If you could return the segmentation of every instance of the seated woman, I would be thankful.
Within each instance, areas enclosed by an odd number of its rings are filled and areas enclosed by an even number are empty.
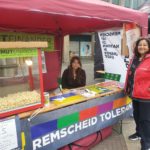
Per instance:
[[[82,65],[80,60],[79,57],[75,56],[73,58],[72,56],[69,67],[65,70],[64,71],[62,77],[62,88],[70,89],[75,88],[81,87],[86,85],[86,76],[85,72],[82,68]]]

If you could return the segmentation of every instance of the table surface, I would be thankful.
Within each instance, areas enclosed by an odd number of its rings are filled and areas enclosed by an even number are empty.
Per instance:
[[[75,101],[71,102],[62,104],[56,105],[52,103],[51,102],[49,106],[44,106],[43,108],[39,108],[38,110],[29,111],[27,112],[21,113],[18,115],[21,119],[29,117],[37,113],[39,114],[55,110],[61,108],[75,104],[91,100],[97,98],[106,96],[114,94],[122,91],[123,90],[117,87],[113,87],[113,91],[108,92],[104,93],[98,94],[96,96],[88,98],[80,99],[79,99],[74,102]],[[55,95],[50,95],[50,97],[54,96]],[[67,94],[67,91],[66,92]]]

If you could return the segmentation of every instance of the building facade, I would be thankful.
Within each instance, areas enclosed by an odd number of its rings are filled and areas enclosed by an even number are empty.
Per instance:
[[[102,0],[108,2],[109,2],[113,4],[120,5],[128,8],[137,9],[145,2],[148,0]]]

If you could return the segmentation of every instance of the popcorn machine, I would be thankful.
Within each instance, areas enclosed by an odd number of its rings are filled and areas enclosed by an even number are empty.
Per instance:
[[[43,87],[42,68],[41,51],[40,49],[35,49],[35,43],[34,41],[34,46],[30,49],[26,47],[29,46],[27,41],[24,49],[18,49],[18,47],[16,48],[10,49],[12,48],[0,48],[0,118],[4,117],[9,116],[23,112],[32,110],[43,106],[44,104]],[[46,42],[39,42],[42,44],[36,44],[40,47],[47,45]],[[15,44],[16,46],[16,42],[14,42]],[[30,45],[32,45],[31,43],[30,41]],[[25,46],[21,46],[21,48],[23,47]]]

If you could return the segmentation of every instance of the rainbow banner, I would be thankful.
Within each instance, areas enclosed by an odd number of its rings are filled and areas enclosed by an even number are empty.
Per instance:
[[[132,111],[132,106],[131,99],[125,97],[125,95],[121,92],[122,93],[117,93],[110,96],[107,96],[98,98],[94,98],[91,100],[80,103],[63,108],[50,112],[39,115],[30,122],[28,122],[29,126],[28,128],[30,133],[30,137],[27,138],[28,142],[32,141],[32,147],[27,146],[30,144],[26,144],[26,149],[41,150],[54,149],[54,150],[64,146],[86,136],[112,125],[118,122],[118,121],[130,116],[130,115]]]
[[[79,112],[75,112],[71,114],[61,117],[57,119],[40,124],[39,125],[31,126],[31,135],[33,142],[34,149],[38,149],[38,145],[40,144],[36,142],[38,141],[47,135],[48,132],[49,134],[49,141],[50,143],[55,141],[55,139],[62,139],[69,134],[73,134],[80,131],[84,129],[95,125],[99,122],[101,122],[97,120],[100,120],[104,122],[105,120],[109,120],[113,118],[116,118],[124,113],[131,108],[130,101],[124,97],[122,98],[120,98],[112,102],[109,102],[102,105],[100,105],[83,110]]]

